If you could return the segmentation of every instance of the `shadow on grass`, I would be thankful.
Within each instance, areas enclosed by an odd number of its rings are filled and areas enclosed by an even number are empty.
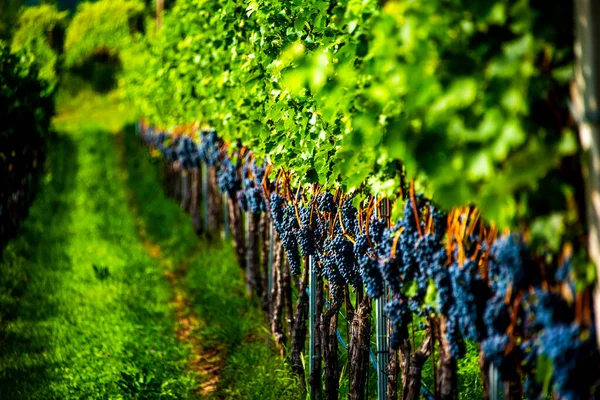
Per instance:
[[[148,255],[138,236],[134,217],[127,206],[126,187],[111,133],[101,125],[81,121],[82,115],[78,121],[65,123],[64,130],[50,150],[49,170],[43,181],[43,187],[19,236],[8,245],[4,261],[0,265],[2,276],[1,301],[13,307],[1,307],[12,312],[2,314],[0,368],[0,399],[124,398],[129,399],[195,399],[196,380],[184,370],[189,349],[179,344],[173,336],[174,317],[170,303],[171,290],[159,267]]]
[[[59,302],[51,293],[58,291],[61,281],[53,279],[56,275],[73,268],[67,250],[71,237],[68,227],[70,223],[70,193],[73,189],[77,170],[77,148],[70,137],[63,135],[53,135],[50,141],[45,175],[42,179],[39,193],[30,210],[29,216],[22,226],[19,237],[10,242],[5,250],[0,268],[0,355],[3,360],[14,360],[3,364],[0,370],[0,398],[33,398],[48,381],[56,378],[56,363],[43,357],[53,334],[47,329],[21,329],[22,326],[36,326],[59,312]]]

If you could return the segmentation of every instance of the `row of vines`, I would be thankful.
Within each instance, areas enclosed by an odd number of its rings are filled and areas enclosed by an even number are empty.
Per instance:
[[[434,381],[425,393],[447,400],[459,396],[460,361],[469,351],[479,353],[483,397],[495,398],[500,389],[488,371],[497,372],[507,397],[584,399],[596,394],[599,362],[591,290],[596,278],[586,254],[580,151],[567,103],[573,71],[573,30],[571,9],[533,0],[334,1],[279,1],[192,0],[176,2],[158,33],[130,44],[137,61],[126,65],[121,85],[147,121],[139,128],[147,144],[167,161],[172,193],[190,193],[189,207],[199,230],[198,191],[202,183],[209,186],[207,226],[220,227],[224,208],[239,264],[247,269],[248,285],[262,302],[275,342],[315,398],[340,396],[340,330],[347,322],[349,397],[356,399],[367,397],[374,325],[373,300],[384,302],[389,332],[386,372],[388,398],[418,399],[423,393],[422,372],[431,362]],[[310,374],[305,359],[310,297],[317,301]],[[317,272],[315,292],[307,290],[311,271]],[[182,187],[180,171],[192,177]],[[269,242],[274,243],[273,257],[268,258]]]
[[[479,348],[483,397],[502,390],[509,399],[536,398],[554,392],[564,399],[584,399],[596,391],[600,358],[593,329],[590,287],[576,287],[570,249],[558,255],[536,253],[515,233],[500,234],[495,227],[485,225],[474,207],[455,208],[446,214],[424,195],[415,193],[413,184],[403,185],[403,217],[394,223],[384,211],[390,208],[388,200],[371,198],[353,206],[353,197],[338,191],[332,193],[317,184],[302,188],[292,186],[290,173],[258,162],[250,150],[223,142],[214,131],[203,131],[197,135],[169,134],[143,126],[140,130],[147,145],[166,160],[169,190],[194,217],[195,225],[201,232],[200,196],[202,184],[207,185],[206,224],[214,233],[227,221],[240,266],[246,268],[248,285],[261,301],[276,345],[289,359],[301,382],[307,382],[315,398],[338,399],[341,373],[339,335],[341,325],[348,323],[348,360],[349,398],[365,399],[372,352],[373,321],[372,300],[383,298],[389,325],[389,363],[383,367],[388,375],[387,398],[419,399],[422,392],[422,369],[428,360],[434,364],[434,387],[424,393],[443,399],[454,399],[458,394],[458,361],[465,356],[467,345]],[[304,359],[308,324],[308,298],[316,295],[315,363],[309,377]],[[493,364],[506,387],[491,389],[488,372]],[[317,274],[316,294],[308,292],[309,260]],[[273,257],[269,258],[269,241],[274,243]],[[298,295],[292,302],[292,291]]]
[[[32,53],[23,51],[13,55],[4,43],[0,41],[0,193],[0,256],[4,247],[15,234],[20,222],[26,215],[33,198],[44,160],[49,134],[50,119],[54,112],[53,93],[45,81],[38,79],[38,71],[35,64],[36,59]]]

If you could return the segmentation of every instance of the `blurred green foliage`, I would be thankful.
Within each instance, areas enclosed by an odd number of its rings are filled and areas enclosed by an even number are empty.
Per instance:
[[[38,176],[42,169],[50,126],[50,121],[54,111],[53,88],[38,78],[37,61],[35,55],[26,49],[13,54],[5,43],[0,40],[0,203],[0,255],[8,239],[13,236],[20,222],[25,215],[34,195]]]
[[[25,48],[34,55],[39,71],[39,77],[47,82],[53,87],[58,83],[58,75],[57,71],[59,62],[59,56],[62,54],[64,37],[64,33],[67,23],[68,12],[64,11],[59,11],[56,6],[44,4],[39,6],[23,8],[21,13],[18,19],[17,28],[12,39],[11,48],[14,53]]]
[[[206,0],[179,1],[165,20],[161,34],[146,45],[147,60],[133,65],[123,84],[145,117],[160,125],[167,126],[198,120],[214,126],[229,140],[240,138],[260,156],[268,156],[275,166],[293,170],[299,183],[317,182],[350,190],[363,188],[375,195],[397,196],[400,162],[436,200],[446,207],[468,203],[478,204],[488,219],[506,225],[536,212],[524,194],[548,189],[539,186],[542,178],[559,167],[563,158],[577,152],[577,139],[568,128],[567,85],[571,75],[572,51],[572,17],[569,5],[524,0],[344,1],[339,2],[262,0],[250,2]],[[551,194],[564,200],[562,192]]]
[[[0,3],[0,39],[10,41],[11,36],[14,29],[15,21],[17,20],[19,12],[21,8],[24,4],[26,0],[2,0]]]
[[[69,67],[81,65],[91,58],[95,57],[104,61],[118,60],[119,52],[131,44],[133,34],[142,30],[142,17],[144,10],[144,4],[136,0],[101,0],[96,2],[86,2],[80,3],[73,19],[66,32],[65,47],[65,64]]]

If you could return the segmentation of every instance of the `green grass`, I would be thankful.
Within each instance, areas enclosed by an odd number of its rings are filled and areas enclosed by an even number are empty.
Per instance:
[[[76,115],[72,118],[59,115],[57,127],[59,132],[51,143],[47,174],[20,236],[8,245],[0,269],[2,276],[2,307],[0,375],[0,399],[101,398],[191,398],[197,382],[186,368],[189,351],[178,343],[173,333],[174,317],[171,304],[171,288],[139,239],[135,219],[127,205],[127,190],[113,136],[107,127],[123,123],[125,114],[113,113],[109,102],[104,119]]]

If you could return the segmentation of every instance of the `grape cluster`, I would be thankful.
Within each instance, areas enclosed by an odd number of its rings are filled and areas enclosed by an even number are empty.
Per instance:
[[[549,358],[554,366],[553,377],[555,388],[563,399],[580,399],[589,398],[590,390],[596,383],[597,376],[590,371],[597,371],[599,359],[600,359],[595,339],[595,334],[593,330],[585,329],[577,324],[557,324],[544,330],[539,337],[539,343],[538,356],[543,355]]]
[[[390,347],[395,350],[399,349],[402,340],[408,337],[408,331],[407,326],[412,320],[412,314],[409,308],[408,303],[405,299],[395,298],[385,305],[385,311],[390,321],[392,329],[390,337]]]
[[[282,244],[285,250],[292,274],[295,275],[300,275],[301,259],[297,241],[294,232],[299,226],[296,216],[294,205],[289,204],[285,207],[285,211],[283,219],[283,229],[280,233]]]
[[[344,280],[339,271],[338,267],[335,262],[335,259],[332,254],[325,253],[320,256],[321,261],[322,265],[322,271],[323,275],[329,284],[329,288],[333,304],[338,304],[344,301],[344,289],[345,285]]]
[[[218,136],[215,130],[212,129],[208,130],[201,130],[201,141],[197,151],[198,151],[198,155],[201,161],[205,162],[209,166],[217,166],[224,155],[221,149],[223,142]]]
[[[365,286],[367,294],[372,299],[380,297],[384,291],[384,282],[377,259],[372,258],[368,256],[364,255],[358,260],[358,265],[361,278]]]
[[[241,181],[238,175],[237,167],[235,166],[230,158],[223,159],[223,161],[217,173],[218,187],[221,193],[226,193],[231,199],[236,199],[237,194],[241,189]]]
[[[355,236],[360,233],[358,225],[357,213],[358,213],[357,209],[352,205],[352,200],[353,199],[349,198],[344,201],[340,209],[340,213],[342,217],[342,222],[346,233],[350,235]]]
[[[403,275],[405,281],[409,282],[414,279],[419,267],[418,264],[417,255],[415,250],[417,242],[419,238],[419,229],[413,207],[413,203],[412,199],[408,199],[404,206],[402,219],[399,223],[401,228],[403,229],[398,241],[398,245],[401,256],[400,259],[401,260],[400,271]],[[417,209],[420,205],[418,201],[422,198],[417,198]]]
[[[533,268],[527,268],[525,257],[527,251],[526,247],[522,242],[519,236],[515,234],[510,234],[494,242],[490,249],[489,274],[490,286],[493,291],[500,294],[505,293],[510,285],[515,290],[526,287],[527,285],[534,284],[535,280],[527,270],[533,271]]]
[[[319,195],[317,200],[318,206],[318,211],[324,213],[337,213],[337,205],[335,204],[334,197],[330,192],[326,192],[320,195]]]
[[[255,214],[259,214],[267,210],[267,206],[262,185],[262,183],[265,173],[266,168],[264,165],[260,167],[256,167],[256,159],[253,159],[251,163],[246,162],[243,166],[242,171],[244,192],[247,205],[249,211]],[[251,171],[253,178],[249,177]]]
[[[509,339],[505,334],[500,334],[491,336],[485,339],[481,343],[481,349],[487,360],[493,364],[499,369],[501,373],[505,368],[503,368],[505,360],[505,351],[509,343]]]
[[[564,298],[559,294],[546,291],[540,288],[535,288],[533,293],[529,293],[526,299],[526,305],[529,318],[528,320],[531,324],[531,328],[535,331],[542,329],[549,328],[556,324],[563,323],[565,324],[571,322],[574,318],[574,313]]]
[[[346,282],[356,288],[361,284],[361,279],[354,262],[354,247],[348,239],[342,235],[338,235],[333,237],[328,243],[325,250],[329,253],[329,256],[338,268],[339,272]]]
[[[285,214],[286,200],[280,195],[276,193],[272,193],[270,197],[270,210],[273,223],[275,230],[281,235],[284,229],[284,218]]]
[[[392,294],[400,294],[403,286],[403,280],[400,272],[401,262],[401,255],[397,253],[392,255],[394,237],[397,231],[395,227],[391,229],[385,229],[381,241],[377,244],[375,249],[377,254],[379,267],[382,275],[389,287]],[[399,245],[395,250],[399,251]]]
[[[167,133],[160,131],[160,132],[152,128],[148,128],[145,141],[155,148],[159,150],[165,159],[170,162],[174,162],[177,158],[177,155],[171,140],[168,140],[168,136]]]
[[[484,314],[484,323],[487,328],[487,334],[490,336],[502,334],[506,331],[510,323],[510,310],[503,297],[497,295],[488,300]]]
[[[457,323],[461,331],[466,338],[473,341],[479,341],[486,336],[486,328],[483,319],[486,301],[491,297],[487,283],[483,279],[480,273],[478,264],[475,260],[468,259],[461,268],[456,262],[449,267],[453,290],[454,298],[454,305],[451,316]]]
[[[446,259],[446,255],[445,250],[441,242],[432,234],[427,234],[417,239],[414,252],[418,269],[412,273],[412,275],[417,284],[418,292],[418,296],[421,297],[425,295],[430,279],[435,281],[435,277],[439,270],[443,268],[443,264]]]
[[[193,141],[191,137],[187,136],[179,137],[175,140],[175,153],[182,169],[190,169],[199,166],[200,160],[197,152],[197,148]]]
[[[248,205],[244,190],[243,189],[239,189],[236,193],[235,198],[236,199],[239,206],[242,211],[247,212],[249,208],[248,209]]]
[[[382,241],[384,232],[387,226],[386,222],[382,219],[372,218],[369,224],[369,237],[373,243],[378,243]]]
[[[310,221],[310,208],[306,206],[299,206],[298,211],[301,224],[299,228],[294,231],[298,243],[300,247],[301,254],[304,256],[314,256],[316,253],[316,248],[314,239],[313,234],[312,225]]]
[[[280,238],[288,260],[292,274],[296,275],[300,274],[301,259],[295,232],[299,227],[296,217],[294,206],[290,204],[280,195],[276,193],[272,193],[270,197],[270,210],[274,227]]]

